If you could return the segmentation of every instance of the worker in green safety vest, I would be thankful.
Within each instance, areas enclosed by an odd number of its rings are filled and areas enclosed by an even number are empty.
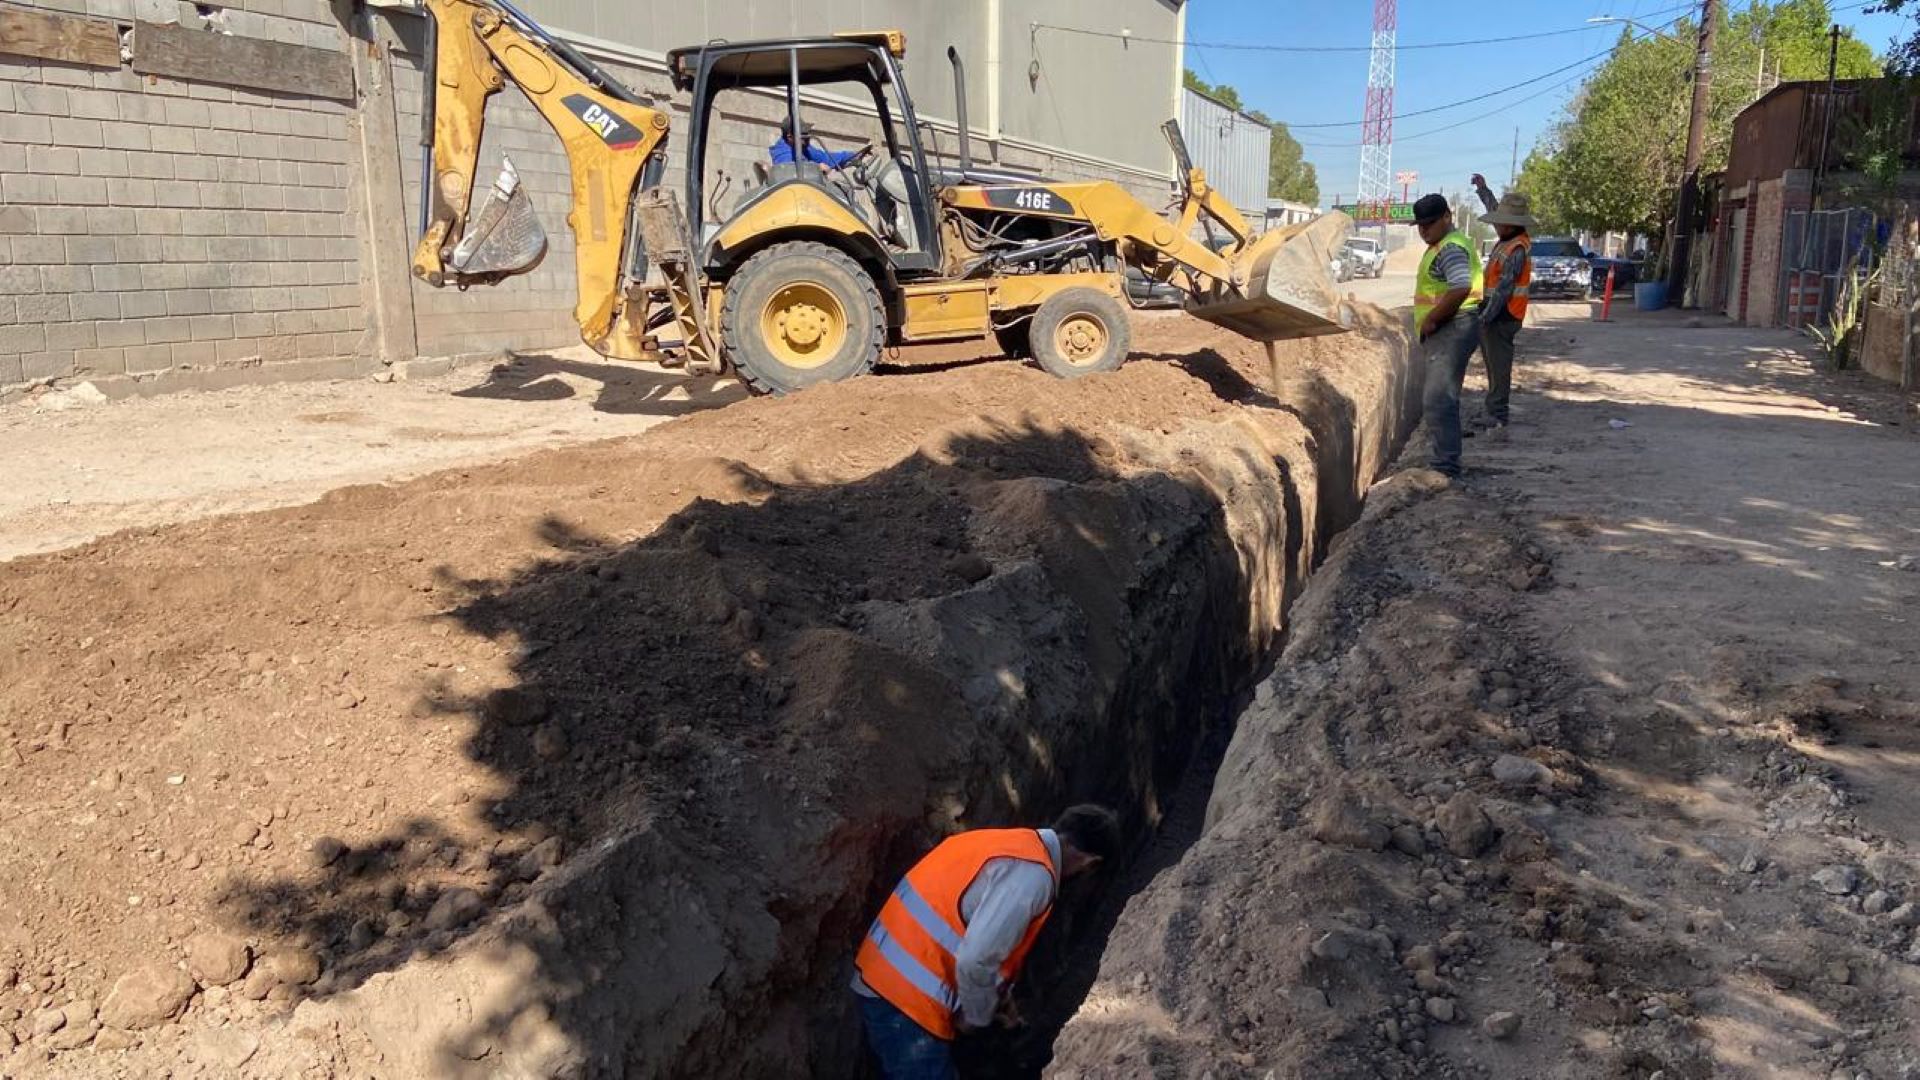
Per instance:
[[[1444,197],[1436,193],[1422,196],[1414,205],[1415,224],[1427,248],[1416,275],[1413,318],[1425,369],[1424,410],[1432,447],[1430,466],[1448,477],[1459,477],[1462,467],[1461,391],[1468,365],[1479,342],[1477,314],[1483,287],[1478,255],[1470,241],[1454,227],[1451,207]]]

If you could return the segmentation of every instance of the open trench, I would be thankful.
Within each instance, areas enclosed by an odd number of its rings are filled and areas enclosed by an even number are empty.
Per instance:
[[[1284,629],[1287,605],[1417,418],[1418,392],[1396,324],[1377,316],[1337,348],[1282,348],[1275,387],[1255,385],[1230,364],[1198,365],[1216,393],[1241,405],[1219,419],[1086,434],[1039,425],[960,424],[899,465],[854,484],[747,505],[695,503],[640,546],[607,556],[629,579],[691,572],[685,555],[724,552],[730,573],[760,563],[770,611],[799,574],[835,576],[834,566],[780,566],[795,545],[771,524],[803,534],[895,527],[928,541],[902,565],[846,568],[861,583],[824,619],[768,618],[762,644],[773,670],[798,673],[772,685],[785,728],[749,753],[703,745],[697,731],[676,736],[697,781],[663,801],[657,794],[608,810],[597,836],[510,912],[439,960],[373,975],[355,990],[296,1010],[295,1030],[323,1031],[407,1075],[858,1076],[864,1055],[845,988],[853,944],[897,875],[945,831],[979,825],[1044,821],[1070,802],[1101,801],[1118,809],[1138,845],[1135,866],[1069,891],[1031,968],[1030,1029],[963,1049],[973,1074],[1035,1076],[1087,985],[1125,896],[1196,833],[1234,702],[1251,686]],[[551,575],[478,601],[460,616],[480,629],[554,641]],[[526,659],[521,685],[556,703],[577,695],[577,673],[594,666],[555,647]],[[957,568],[961,587],[913,588],[931,557]]]
[[[501,554],[495,577],[453,578],[402,603],[356,577],[344,596],[368,613],[362,664],[374,670],[438,623],[437,653],[469,641],[500,658],[457,685],[395,681],[359,710],[465,719],[463,754],[497,778],[483,817],[517,829],[467,856],[460,835],[418,835],[419,820],[361,840],[336,864],[230,889],[218,902],[256,934],[316,942],[328,958],[326,979],[259,1032],[251,1066],[264,1074],[582,1077],[863,1075],[865,1057],[847,986],[854,944],[898,875],[941,836],[958,828],[1043,823],[1071,802],[1113,805],[1136,842],[1134,865],[1070,888],[1028,969],[1030,1030],[963,1051],[977,1076],[1035,1076],[1088,985],[1125,898],[1196,835],[1233,712],[1285,633],[1287,607],[1417,419],[1419,391],[1398,320],[1363,308],[1355,334],[1283,344],[1270,371],[1253,347],[1212,336],[1103,380],[1039,385],[1053,400],[1017,407],[1030,380],[995,368],[982,381],[1016,388],[1011,408],[919,401],[879,380],[690,422],[674,433],[681,458],[631,496],[589,486],[575,524],[542,518],[547,554],[531,562]],[[805,430],[811,408],[832,421],[806,433],[826,442],[870,411],[918,443],[905,457],[828,482],[761,471],[749,452],[772,418]],[[479,486],[356,493],[311,514],[412,515],[416,534],[466,529],[466,511],[490,512],[492,492],[537,491],[544,506],[559,497],[512,467]],[[620,502],[652,486],[697,496],[642,535],[620,538]],[[414,849],[455,853],[474,910],[451,922],[453,889],[423,882]],[[613,451],[577,451],[541,466],[566,481],[619,460]],[[208,544],[242,552],[266,515],[209,528]],[[160,585],[151,594],[197,632],[202,624]],[[160,1037],[132,1053],[174,1054]]]

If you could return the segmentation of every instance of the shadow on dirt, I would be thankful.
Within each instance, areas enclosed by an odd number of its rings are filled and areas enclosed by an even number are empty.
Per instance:
[[[584,380],[599,384],[592,405],[598,411],[616,414],[679,416],[731,404],[749,396],[743,386],[732,379],[692,376],[614,361],[570,359],[544,352],[509,353],[506,360],[493,367],[484,383],[454,392],[454,397],[527,402],[567,400],[584,392],[577,384]]]

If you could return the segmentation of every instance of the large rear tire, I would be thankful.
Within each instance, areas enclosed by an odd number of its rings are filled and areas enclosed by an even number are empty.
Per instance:
[[[774,244],[750,257],[728,283],[722,308],[721,329],[731,360],[741,379],[755,392],[780,396],[818,383],[840,381],[871,371],[885,341],[882,301],[873,279],[856,261],[837,249],[813,241]]]
[[[1125,310],[1113,296],[1092,287],[1075,287],[1061,291],[1042,303],[1029,323],[1029,343],[1034,360],[1041,369],[1059,378],[1073,378],[1116,369],[1126,361],[1130,347],[1130,324]]]

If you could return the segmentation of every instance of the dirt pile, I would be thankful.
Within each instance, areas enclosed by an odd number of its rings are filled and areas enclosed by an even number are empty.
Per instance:
[[[853,1056],[839,982],[879,890],[940,831],[969,823],[1037,819],[1075,798],[1114,801],[1143,829],[1193,745],[1251,673],[1326,536],[1346,521],[1405,426],[1413,390],[1392,328],[1286,346],[1278,402],[1260,350],[1185,321],[1153,321],[1139,335],[1148,359],[1105,378],[1063,384],[1009,364],[953,362],[688,418],[636,438],[330,496],[311,506],[124,534],[0,570],[0,909],[0,1028],[21,1045],[4,1064],[17,1075],[386,1075],[787,1074],[798,1061],[826,1069]]]
[[[1613,666],[1604,681],[1562,651],[1564,618],[1605,626],[1611,610],[1594,598],[1563,597],[1557,566],[1591,534],[1524,513],[1526,484],[1487,480],[1461,488],[1414,470],[1383,483],[1294,609],[1294,636],[1239,724],[1213,791],[1205,831],[1182,860],[1128,903],[1087,1001],[1059,1038],[1049,1076],[1381,1077],[1920,1076],[1911,1038],[1916,875],[1907,845],[1864,822],[1831,763],[1848,757],[1818,744],[1841,730],[1873,747],[1915,715],[1832,674],[1783,684],[1746,649],[1729,645],[1685,683],[1650,692],[1616,661],[1642,644],[1634,627],[1607,632],[1620,643],[1583,657]]]

